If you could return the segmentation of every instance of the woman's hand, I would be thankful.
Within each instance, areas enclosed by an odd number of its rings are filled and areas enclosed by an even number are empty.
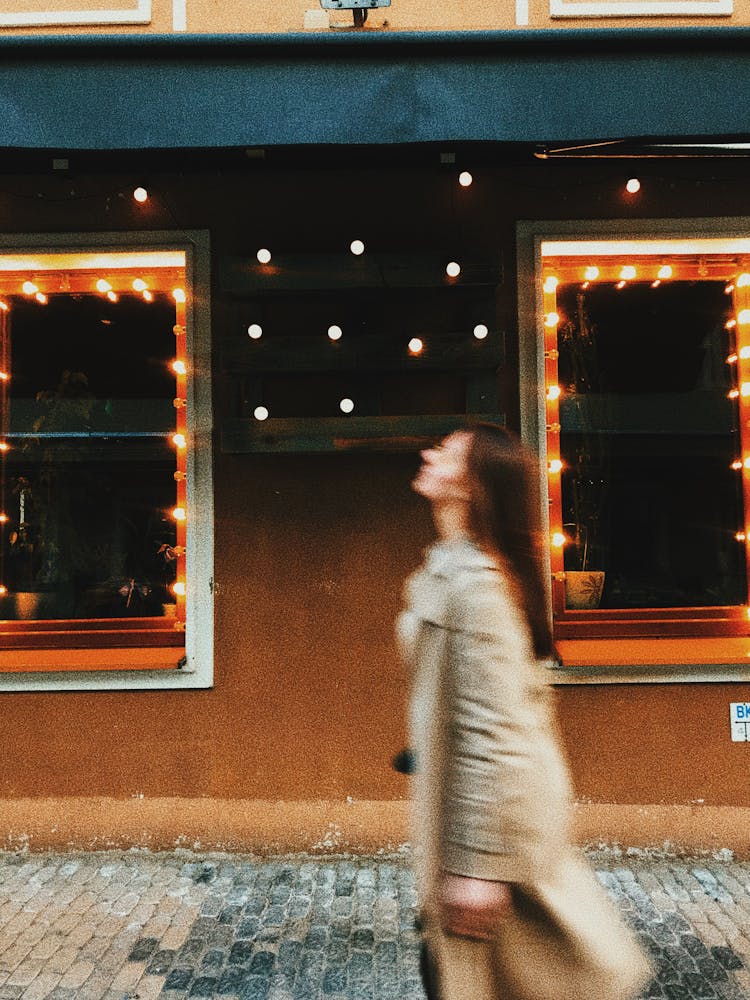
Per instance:
[[[512,895],[509,883],[491,881],[444,873],[440,893],[440,907],[442,928],[447,933],[476,940],[488,940],[493,937],[497,926],[510,911],[512,906]]]

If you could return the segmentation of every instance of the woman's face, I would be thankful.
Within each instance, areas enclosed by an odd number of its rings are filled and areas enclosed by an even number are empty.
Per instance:
[[[470,495],[468,463],[468,455],[472,437],[467,431],[453,432],[437,445],[421,452],[422,463],[412,483],[413,490],[434,503],[459,502],[468,502]]]

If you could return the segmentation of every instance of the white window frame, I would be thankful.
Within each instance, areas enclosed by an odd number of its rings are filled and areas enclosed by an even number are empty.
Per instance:
[[[620,3],[615,0],[550,0],[550,17],[555,18],[594,18],[688,16],[704,17],[729,16],[733,14],[733,0],[624,0]]]
[[[522,220],[516,224],[518,303],[520,419],[522,437],[540,456],[540,491],[542,506],[542,531],[549,537],[549,499],[546,455],[545,386],[541,244],[554,241],[621,240],[665,237],[672,239],[747,239],[750,232],[750,217],[730,217],[670,219],[558,220]],[[717,664],[691,663],[640,665],[624,663],[620,666],[593,666],[548,670],[546,677],[550,685],[640,683],[725,683],[750,681],[750,664]]]
[[[89,25],[149,25],[152,19],[151,0],[137,0],[136,7],[130,8],[96,9],[97,8],[62,10],[58,9],[38,10],[23,10],[10,13],[0,13],[0,27],[43,27]]]
[[[213,494],[210,287],[210,245],[207,231],[106,232],[91,233],[0,235],[0,254],[9,251],[87,252],[92,250],[127,251],[132,252],[153,250],[185,252],[187,302],[186,313],[186,340],[188,367],[193,374],[187,384],[187,405],[188,437],[191,444],[187,456],[187,580],[185,646],[185,667],[172,670],[122,670],[0,673],[0,692],[21,691],[192,689],[212,687],[214,674],[214,531]],[[174,647],[175,662],[183,655],[180,647]],[[77,650],[66,650],[73,664]]]

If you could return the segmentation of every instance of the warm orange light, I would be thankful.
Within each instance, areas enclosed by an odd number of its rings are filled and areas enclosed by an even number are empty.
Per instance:
[[[560,318],[558,312],[551,312],[545,315],[544,324],[546,327],[551,328],[555,327],[559,322]]]
[[[560,397],[561,393],[561,389],[559,385],[548,385],[546,395],[547,400],[551,401],[556,400]]]
[[[730,469],[737,471],[742,469],[743,464],[741,460],[737,459],[731,464]]]
[[[733,283],[730,283],[726,285],[724,289],[724,293],[729,295],[730,294],[734,291],[734,287],[735,287]]]
[[[736,321],[734,318],[730,318],[725,324],[725,329],[729,330],[734,328],[736,325]]]
[[[172,511],[172,516],[174,520],[182,522],[186,520],[186,510],[182,507],[175,507]]]
[[[559,459],[554,459],[549,461],[548,466],[548,470],[550,474],[556,474],[561,472],[563,467],[563,462]]]
[[[153,294],[149,289],[145,289],[142,294],[143,299],[148,302],[152,302],[154,298]]]
[[[450,261],[447,265],[445,270],[447,275],[454,278],[458,276],[461,272],[461,268],[459,263],[454,261]]]
[[[35,295],[35,299],[41,304],[47,305],[48,301],[48,296],[44,293],[38,291]]]
[[[659,279],[655,279],[651,284],[651,288],[656,288],[660,286],[661,282],[661,280]]]
[[[626,265],[621,268],[620,273],[620,279],[627,281],[635,278],[637,274],[636,268],[631,265]]]
[[[743,382],[740,387],[740,393],[742,397],[750,396],[750,382]]]
[[[9,307],[8,303],[2,300],[0,300],[0,310],[3,311],[8,311]]]
[[[597,266],[587,266],[584,272],[584,276],[587,281],[594,281],[599,277],[600,271]]]
[[[746,359],[750,358],[750,346],[745,346],[739,349],[739,359]]]
[[[38,286],[31,281],[29,279],[23,283],[22,287],[22,291],[27,295],[35,295],[39,290]]]
[[[750,273],[744,272],[738,276],[736,280],[736,287],[738,288],[750,286]]]
[[[10,448],[9,444],[5,441],[0,441],[0,452],[6,452],[10,450]]]
[[[543,287],[544,292],[550,294],[555,292],[557,287],[559,283],[559,279],[555,276],[551,275],[545,279]]]
[[[0,381],[8,381],[10,377],[10,376],[7,372],[1,371],[0,372]]]
[[[183,471],[174,471],[173,476],[174,480],[178,482],[182,482],[186,481],[187,477],[186,473]]]
[[[734,364],[736,363],[738,359],[738,354],[734,353],[727,356],[726,361],[727,364]]]
[[[149,196],[146,188],[140,186],[133,190],[133,198],[139,203],[145,203],[148,199]]]
[[[186,365],[184,361],[179,359],[175,359],[171,365],[172,369],[176,374],[181,375],[186,375],[187,371]]]
[[[750,324],[750,309],[743,309],[738,312],[737,316],[737,320],[738,324],[743,325]]]
[[[112,285],[106,279],[101,278],[97,280],[95,287],[97,291],[104,294],[112,290]]]
[[[174,445],[179,449],[184,449],[187,443],[186,440],[185,435],[181,433],[175,433],[171,439]]]
[[[673,268],[669,265],[663,265],[657,273],[657,278],[663,280],[670,279],[673,275]]]
[[[419,338],[415,337],[410,340],[408,346],[409,351],[412,355],[416,355],[422,352],[424,348],[424,342]]]
[[[186,585],[183,581],[178,581],[171,588],[173,592],[176,596],[185,596],[186,592]]]
[[[738,531],[734,536],[736,541],[740,542],[744,542],[746,539],[746,533],[742,531]]]
[[[180,288],[176,288],[172,291],[172,295],[176,303],[186,303],[186,294],[184,290]]]
[[[566,544],[567,540],[566,536],[561,532],[553,532],[551,538],[551,543],[553,547],[558,548],[562,548]]]
[[[135,278],[132,283],[132,287],[135,291],[140,292],[146,291],[148,287],[146,282],[141,278]]]
[[[0,584],[0,596],[6,596],[8,592],[7,586]]]
[[[743,464],[745,468],[746,469],[750,469],[750,456],[749,456],[744,459]]]
[[[9,518],[7,514],[1,513],[0,514],[0,523],[4,524],[8,522]]]
[[[735,399],[739,397],[739,390],[737,389],[733,389],[727,394],[729,399]]]
[[[117,294],[112,290],[111,290],[106,293],[107,298],[112,302],[117,302],[119,298]]]

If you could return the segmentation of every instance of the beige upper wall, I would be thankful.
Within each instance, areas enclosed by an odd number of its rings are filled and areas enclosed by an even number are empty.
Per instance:
[[[552,29],[624,27],[742,26],[750,24],[750,9],[736,0],[502,0],[463,0],[448,4],[437,4],[424,0],[392,0],[390,7],[370,10],[367,30],[504,30],[521,28]],[[315,13],[308,23],[327,18],[317,0],[283,0],[272,5],[251,0],[51,0],[6,0],[0,12],[0,32],[7,34],[160,33],[277,33],[305,31],[306,11]],[[592,6],[601,11],[622,11],[629,2],[632,9],[695,11],[690,15],[676,13],[669,16],[572,16],[572,6]],[[330,11],[330,23],[348,25],[352,23],[351,11]],[[556,4],[567,12],[565,16],[552,16]],[[310,30],[329,32],[325,25]]]

